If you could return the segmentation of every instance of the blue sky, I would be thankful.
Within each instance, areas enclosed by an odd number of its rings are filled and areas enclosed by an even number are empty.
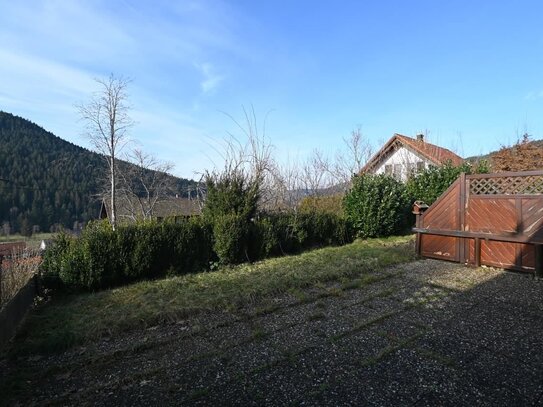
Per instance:
[[[129,90],[133,117],[137,123],[130,134],[145,150],[176,165],[175,174],[189,178],[218,161],[209,145],[237,129],[227,114],[241,120],[243,106],[253,106],[261,122],[269,111],[266,131],[280,158],[302,159],[315,148],[332,153],[357,126],[376,148],[396,132],[409,135],[427,131],[429,140],[466,156],[484,153],[512,143],[526,130],[536,138],[543,138],[543,2],[470,1],[379,1],[198,1],[20,1],[0,0],[0,109],[30,119],[64,139],[88,147],[74,104],[86,101],[97,87],[92,78],[114,74],[133,78]]]

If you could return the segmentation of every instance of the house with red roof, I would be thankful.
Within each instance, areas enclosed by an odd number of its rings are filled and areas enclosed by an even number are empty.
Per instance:
[[[413,138],[398,134],[394,134],[392,138],[373,156],[369,159],[365,166],[361,169],[360,173],[385,174],[390,175],[401,181],[405,181],[414,174],[432,166],[438,167],[450,163],[453,165],[461,165],[464,160],[456,154],[445,148],[429,143],[424,140],[424,135],[420,134]]]

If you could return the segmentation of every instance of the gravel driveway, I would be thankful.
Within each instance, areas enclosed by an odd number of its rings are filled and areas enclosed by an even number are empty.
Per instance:
[[[63,405],[362,405],[490,405],[543,405],[543,283],[528,276],[487,268],[476,269],[432,260],[422,260],[381,271],[382,280],[368,284],[346,281],[305,291],[298,291],[236,313],[211,312],[173,325],[159,326],[81,347],[53,356],[36,355],[0,364],[0,370],[15,387],[24,376],[25,398],[3,403],[34,405],[48,403]]]

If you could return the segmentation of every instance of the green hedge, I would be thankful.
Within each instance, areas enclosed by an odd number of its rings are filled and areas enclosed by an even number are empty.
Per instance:
[[[472,165],[466,162],[459,166],[453,166],[450,162],[440,167],[431,167],[424,170],[408,180],[406,185],[408,193],[413,201],[417,200],[421,200],[430,205],[444,192],[448,189],[451,184],[463,173],[469,174],[476,173],[489,173],[488,163],[484,160]]]
[[[352,226],[357,236],[363,238],[388,236],[403,232],[408,225],[410,217],[409,213],[411,201],[404,184],[387,175],[378,175],[364,174],[353,176],[351,188],[345,196],[343,200],[345,215]]]
[[[61,233],[46,251],[44,258],[44,268],[46,277],[53,280],[57,276],[65,286],[92,290],[116,286],[142,279],[189,273],[205,270],[214,259],[212,248],[212,235],[210,227],[199,220],[195,219],[177,223],[161,223],[151,222],[125,226],[119,226],[114,232],[108,222],[91,222],[79,237],[71,237]]]
[[[79,237],[72,237],[63,233],[59,234],[51,247],[46,250],[44,261],[45,275],[49,282],[60,280],[65,287],[93,290],[117,286],[139,280],[191,273],[208,270],[217,262],[223,265],[236,264],[245,261],[256,261],[272,256],[296,253],[314,247],[345,244],[352,241],[352,233],[345,220],[335,215],[314,212],[301,214],[262,214],[255,219],[244,221],[242,217],[232,214],[215,217],[213,225],[204,218],[195,218],[178,223],[152,222],[120,226],[114,231],[107,221],[91,222]]]
[[[342,245],[353,241],[353,234],[345,219],[334,214],[315,212],[308,213],[297,213],[265,214],[255,221],[250,234],[249,257],[251,261],[279,255],[298,253],[312,248],[333,245]]]

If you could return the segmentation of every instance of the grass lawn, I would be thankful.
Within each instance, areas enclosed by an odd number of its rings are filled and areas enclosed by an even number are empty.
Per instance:
[[[48,240],[54,237],[55,233],[36,233],[30,237],[24,236],[17,234],[6,236],[0,236],[0,243],[17,242],[25,241],[29,247],[39,247],[42,240]]]
[[[29,317],[17,341],[16,353],[61,351],[72,346],[130,330],[140,329],[162,323],[174,322],[207,310],[215,309],[235,311],[248,306],[258,306],[267,298],[301,289],[320,286],[324,283],[337,281],[339,290],[359,287],[383,278],[376,271],[384,267],[414,259],[413,240],[411,236],[380,239],[360,240],[345,246],[319,249],[297,255],[275,258],[252,264],[245,264],[212,272],[194,274],[159,280],[142,282],[127,286],[95,293],[75,294],[57,298],[33,312]]]

